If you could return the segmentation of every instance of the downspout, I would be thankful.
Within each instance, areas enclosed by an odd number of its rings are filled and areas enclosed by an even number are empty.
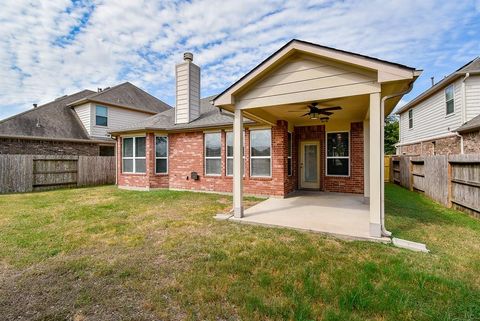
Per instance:
[[[380,112],[381,134],[381,152],[380,156],[381,172],[380,178],[381,194],[381,209],[380,218],[381,232],[382,236],[389,237],[393,234],[385,228],[385,217],[384,194],[384,166],[385,168],[384,159],[384,130],[385,114],[384,116],[385,110],[385,102],[389,99],[407,94],[413,89],[414,79],[409,85],[408,89],[404,91],[390,95],[384,96],[381,100]]]
[[[461,154],[464,154],[464,146],[463,135],[459,134],[458,132],[454,132],[454,134],[459,137],[460,137],[460,150]]]
[[[462,80],[462,123],[463,125],[466,121],[466,86],[465,81],[470,77],[470,73],[466,73],[464,78]]]

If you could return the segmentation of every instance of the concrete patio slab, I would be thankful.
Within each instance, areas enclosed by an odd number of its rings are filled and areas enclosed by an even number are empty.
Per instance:
[[[351,194],[297,191],[285,199],[270,198],[256,205],[245,210],[244,217],[240,219],[232,216],[229,220],[242,223],[289,228],[329,234],[346,239],[365,240],[389,243],[391,238],[377,238],[369,236],[369,205],[365,204],[363,196]]]

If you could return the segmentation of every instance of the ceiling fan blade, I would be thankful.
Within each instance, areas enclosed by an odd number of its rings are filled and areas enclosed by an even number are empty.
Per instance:
[[[339,106],[333,106],[331,107],[327,107],[319,109],[320,110],[325,111],[336,110],[340,110],[343,108]]]
[[[333,114],[332,112],[320,110],[319,109],[318,113],[321,114],[329,116]]]
[[[301,117],[307,116],[310,115],[310,112],[306,113],[305,114],[300,116]]]
[[[287,111],[290,112],[303,112],[306,110],[299,110],[295,111],[293,110],[291,111]]]

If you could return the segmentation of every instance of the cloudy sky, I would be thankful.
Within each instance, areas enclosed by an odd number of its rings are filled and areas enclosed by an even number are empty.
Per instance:
[[[183,51],[193,51],[196,63],[202,67],[202,95],[207,96],[221,91],[292,38],[296,38],[397,62],[425,70],[414,90],[403,102],[407,101],[428,87],[432,75],[438,80],[480,54],[480,0],[464,1],[403,0],[393,1],[331,1],[321,0],[269,1],[247,0],[238,1],[218,0],[163,1],[117,0],[81,1],[59,0],[2,0],[0,12],[0,119],[30,108],[33,103],[45,103],[57,97],[86,88],[94,90],[127,81],[131,82],[170,104],[174,105],[174,64],[182,60]]]

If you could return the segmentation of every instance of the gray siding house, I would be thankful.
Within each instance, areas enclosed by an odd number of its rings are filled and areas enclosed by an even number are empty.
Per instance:
[[[108,133],[109,131],[135,123],[171,108],[170,106],[130,83],[126,82],[116,86],[97,91],[85,90],[58,98],[53,101],[34,108],[0,121],[0,154],[72,155],[107,156],[114,155],[115,143]]]
[[[480,153],[480,57],[477,57],[437,83],[404,106],[396,113],[400,115],[400,140],[397,146],[397,155],[424,155],[447,154]]]

